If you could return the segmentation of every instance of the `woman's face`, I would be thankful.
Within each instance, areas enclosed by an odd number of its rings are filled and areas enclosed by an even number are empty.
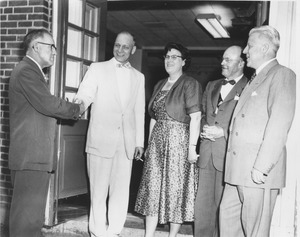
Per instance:
[[[178,73],[182,73],[182,68],[185,64],[185,60],[182,59],[182,55],[181,52],[175,49],[171,49],[170,52],[169,50],[165,56],[165,62],[164,60],[165,65],[165,68],[166,72],[170,75]]]

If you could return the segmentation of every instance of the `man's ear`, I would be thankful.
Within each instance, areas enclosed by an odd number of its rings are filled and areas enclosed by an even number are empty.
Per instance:
[[[31,47],[33,50],[34,51],[36,52],[38,49],[38,43],[34,42]]]
[[[269,50],[270,46],[268,45],[270,44],[264,43],[262,47],[262,50],[265,55]]]
[[[132,56],[134,54],[136,50],[136,46],[133,46],[132,50],[131,51]]]

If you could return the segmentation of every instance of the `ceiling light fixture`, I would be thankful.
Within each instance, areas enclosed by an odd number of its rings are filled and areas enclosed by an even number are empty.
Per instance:
[[[215,14],[199,14],[196,16],[196,20],[215,38],[230,38],[230,36],[228,32],[217,18]]]

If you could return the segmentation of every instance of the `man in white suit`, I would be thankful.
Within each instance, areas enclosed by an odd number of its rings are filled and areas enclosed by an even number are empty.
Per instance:
[[[278,31],[270,26],[262,26],[250,30],[247,46],[244,51],[247,57],[247,66],[256,69],[256,75],[245,88],[235,108],[231,122],[225,169],[225,188],[220,208],[220,232],[222,237],[234,236],[261,237],[269,236],[271,221],[274,207],[279,190],[285,186],[286,168],[286,145],[287,137],[295,112],[296,90],[296,77],[293,71],[279,64],[275,58],[280,45],[280,39]]]
[[[87,157],[87,166],[90,184],[91,203],[89,221],[89,230],[92,237],[113,236],[118,236],[123,228],[126,219],[129,197],[129,189],[132,165],[132,158],[140,159],[143,153],[144,139],[145,90],[144,86],[145,82],[144,75],[132,67],[128,61],[130,56],[134,54],[136,48],[133,36],[127,32],[120,32],[116,38],[113,50],[114,57],[108,61],[91,64],[80,86],[75,99],[77,101],[83,102],[86,108],[91,105],[91,111],[90,122],[88,130],[86,147]],[[108,198],[108,210],[106,204],[107,196]]]

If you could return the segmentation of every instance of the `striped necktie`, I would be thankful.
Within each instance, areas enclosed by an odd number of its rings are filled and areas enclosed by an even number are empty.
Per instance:
[[[251,83],[254,79],[256,76],[256,72],[254,72],[251,77],[248,83],[248,84],[252,84]]]

